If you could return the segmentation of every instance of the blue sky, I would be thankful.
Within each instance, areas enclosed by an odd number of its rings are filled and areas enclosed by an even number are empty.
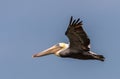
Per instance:
[[[119,48],[120,41],[119,43],[120,37],[120,1],[118,0],[62,0],[9,0],[1,0],[0,3],[0,59],[0,79],[119,79],[120,77],[120,68],[119,70],[120,64],[119,60],[120,52],[119,54],[120,46]],[[91,50],[99,54],[103,54],[106,58],[105,62],[95,61],[90,60],[86,61],[81,60],[69,59],[60,58],[53,55],[48,56],[34,59],[32,57],[33,54],[41,51],[59,42],[68,42],[68,40],[64,33],[67,28],[68,23],[71,15],[75,18],[79,18],[80,17],[83,22],[83,26],[84,28],[91,40]]]

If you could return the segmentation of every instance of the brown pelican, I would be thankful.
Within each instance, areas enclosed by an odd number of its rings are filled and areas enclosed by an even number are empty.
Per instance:
[[[104,61],[104,59],[105,59],[103,55],[99,55],[91,51],[90,50],[90,40],[82,27],[82,21],[80,21],[80,18],[73,20],[73,17],[71,16],[69,24],[67,29],[65,33],[65,35],[69,38],[70,44],[63,43],[59,43],[51,47],[46,50],[39,53],[35,54],[32,56],[33,58],[36,57],[40,57],[51,54],[55,54],[57,56],[65,58],[71,58],[80,59],[87,60],[91,59],[96,60]]]

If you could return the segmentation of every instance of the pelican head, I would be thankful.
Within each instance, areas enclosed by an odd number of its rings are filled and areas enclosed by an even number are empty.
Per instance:
[[[68,48],[69,46],[69,44],[67,44],[62,42],[62,43],[57,44],[62,48],[56,52],[55,53],[56,56],[60,56],[60,52],[61,52]]]
[[[51,54],[55,54],[56,56],[60,56],[59,53],[64,50],[68,48],[70,46],[68,44],[64,43],[59,43],[43,51],[33,55],[32,57],[35,58],[36,57],[40,57]]]

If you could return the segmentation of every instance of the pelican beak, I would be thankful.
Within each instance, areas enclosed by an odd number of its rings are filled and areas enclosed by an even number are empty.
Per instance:
[[[63,48],[61,47],[57,44],[58,45],[55,45],[43,51],[33,55],[32,57],[34,58],[39,57],[46,56],[44,55],[54,54],[61,49]]]

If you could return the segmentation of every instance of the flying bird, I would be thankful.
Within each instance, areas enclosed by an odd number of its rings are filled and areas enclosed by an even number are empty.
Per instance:
[[[60,43],[56,44],[49,48],[32,56],[33,58],[40,57],[47,55],[54,54],[57,56],[64,58],[72,58],[76,59],[89,60],[97,60],[104,61],[104,59],[105,59],[103,55],[100,55],[95,53],[91,51],[90,50],[90,40],[88,36],[84,30],[82,26],[83,25],[81,20],[80,22],[80,18],[76,19],[72,19],[74,18],[71,16],[68,27],[65,33],[65,34],[68,38],[69,40],[69,44],[65,43]]]

